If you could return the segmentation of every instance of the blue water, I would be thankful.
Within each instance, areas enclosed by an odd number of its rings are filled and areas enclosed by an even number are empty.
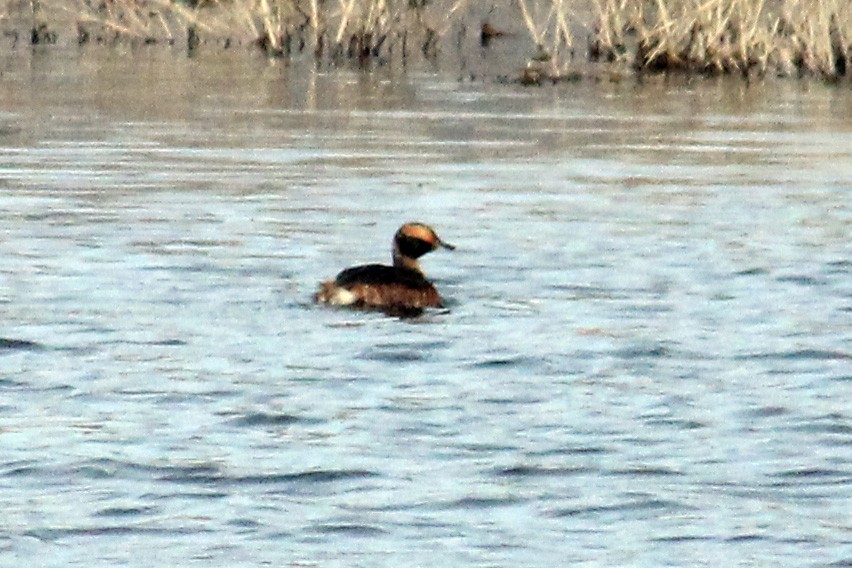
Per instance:
[[[100,50],[71,58],[36,54],[3,61],[0,119],[0,564],[11,566],[851,566],[852,544],[852,92],[820,84],[663,80],[527,89],[389,69],[304,73],[239,54],[209,60]],[[391,234],[408,219],[429,222],[457,251],[433,253],[422,262],[450,307],[413,319],[317,307],[310,302],[317,283],[351,264],[389,260]]]

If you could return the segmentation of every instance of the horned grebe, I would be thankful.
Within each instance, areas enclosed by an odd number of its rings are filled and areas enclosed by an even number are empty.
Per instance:
[[[417,315],[426,307],[443,307],[442,299],[430,281],[426,279],[417,261],[419,257],[440,247],[451,250],[456,247],[441,240],[430,226],[420,223],[406,223],[396,233],[393,240],[393,266],[374,264],[353,267],[341,271],[334,280],[323,282],[315,296],[316,302],[382,310],[392,314]]]

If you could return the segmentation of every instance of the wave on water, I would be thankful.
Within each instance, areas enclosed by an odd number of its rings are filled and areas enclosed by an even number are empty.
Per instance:
[[[64,528],[42,528],[25,531],[23,535],[45,541],[53,541],[67,538],[101,536],[153,535],[184,535],[197,534],[201,529],[197,527],[175,527],[165,528],[146,526],[123,526],[99,526]]]
[[[651,498],[627,501],[605,505],[600,505],[555,509],[550,512],[550,516],[557,517],[595,516],[609,514],[617,514],[644,513],[662,511],[673,513],[694,509],[676,501]]]
[[[735,360],[852,360],[852,353],[848,353],[840,351],[830,350],[812,349],[811,348],[787,351],[765,352],[751,353],[734,357]]]
[[[556,477],[569,476],[589,473],[597,470],[586,467],[549,467],[522,465],[519,465],[501,469],[496,472],[498,476],[511,477]]]
[[[380,476],[376,471],[355,469],[311,469],[304,471],[242,475],[230,475],[214,464],[171,465],[150,465],[106,459],[97,459],[71,465],[47,466],[39,466],[26,463],[19,463],[0,473],[0,477],[66,478],[81,475],[88,479],[102,479],[124,477],[132,478],[136,477],[149,478],[172,483],[224,486],[239,485],[261,485],[313,483],[323,483],[370,478]]]
[[[322,469],[291,473],[275,473],[231,476],[219,471],[211,471],[207,468],[196,471],[192,468],[178,468],[174,473],[168,473],[160,477],[160,481],[167,481],[175,483],[197,484],[221,486],[226,485],[265,485],[315,483],[324,483],[376,477],[378,473],[366,470],[330,469]]]
[[[36,342],[26,340],[10,338],[0,338],[0,351],[7,350],[11,351],[26,350],[30,351],[43,349],[44,346]]]
[[[350,536],[371,536],[388,533],[387,531],[379,527],[370,525],[356,524],[350,524],[345,523],[341,524],[323,524],[314,526],[313,531],[326,534],[344,534]]]
[[[268,413],[258,412],[256,413],[250,413],[233,419],[229,422],[237,426],[249,427],[266,426],[287,426],[299,423],[318,423],[320,420],[310,419],[290,414],[282,413]]]

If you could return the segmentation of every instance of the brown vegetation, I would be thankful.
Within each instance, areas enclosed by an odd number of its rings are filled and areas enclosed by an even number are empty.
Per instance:
[[[836,79],[846,75],[852,51],[852,0],[657,0],[641,2],[630,0],[599,0],[600,21],[590,48],[590,55],[610,59],[628,59],[637,70],[678,70],[717,73],[765,74],[771,72],[783,75],[810,74]]]
[[[527,42],[530,61],[521,71],[522,62],[507,62],[526,84],[577,74],[571,70],[576,56],[593,61],[604,61],[641,72],[677,71],[754,76],[770,73],[784,75],[814,75],[834,80],[847,75],[852,58],[852,0],[496,0],[487,4],[472,0],[7,0],[0,7],[0,24],[8,36],[15,21],[25,23],[31,43],[52,43],[70,27],[78,43],[130,41],[149,43],[184,43],[190,51],[205,43],[223,46],[257,45],[271,56],[290,56],[301,52],[320,59],[354,59],[362,62],[381,58],[435,57],[442,48],[453,43],[461,49],[466,36],[474,37],[486,49],[491,41],[509,37]],[[581,51],[577,51],[577,37],[585,38]],[[492,15],[498,17],[500,25],[491,24]]]

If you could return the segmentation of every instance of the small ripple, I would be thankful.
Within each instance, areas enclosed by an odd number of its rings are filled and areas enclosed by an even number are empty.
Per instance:
[[[373,536],[388,533],[384,529],[370,525],[354,524],[323,524],[312,527],[313,531],[326,534],[344,534],[352,536]]]
[[[39,343],[27,340],[8,338],[0,338],[0,350],[18,351],[22,350],[29,351],[41,350],[45,347]]]
[[[827,283],[826,279],[817,278],[807,275],[790,275],[788,276],[780,276],[776,278],[776,282],[786,282],[806,286],[821,286]]]
[[[701,422],[692,420],[670,419],[655,419],[646,421],[646,424],[653,426],[673,426],[681,430],[693,430],[705,428],[707,425]]]
[[[259,412],[247,414],[229,421],[233,425],[246,427],[265,426],[287,426],[298,423],[315,423],[319,422],[318,420],[308,419],[299,416],[283,413],[280,414]]]
[[[828,268],[827,272],[830,274],[848,274],[852,269],[852,261],[846,260],[840,260],[838,261],[833,261],[826,263],[827,268]]]
[[[571,446],[573,447],[556,448],[534,452],[531,451],[529,455],[538,456],[571,455],[604,454],[610,453],[613,451],[605,447],[592,446]]]
[[[41,468],[34,466],[24,465],[10,468],[0,473],[0,477],[27,477],[34,476],[41,472]]]
[[[188,342],[181,339],[173,338],[171,339],[166,339],[157,341],[153,341],[148,344],[156,346],[183,346],[188,345]]]
[[[548,286],[549,289],[568,293],[567,299],[572,300],[610,300],[617,299],[621,300],[628,299],[632,296],[622,290],[617,291],[613,289],[594,286],[556,284]]]
[[[182,346],[189,345],[186,341],[176,338],[171,338],[156,340],[133,340],[121,338],[98,341],[99,346],[127,345],[138,346],[161,347],[167,347]],[[119,330],[99,329],[98,332],[105,334],[118,331]]]
[[[555,509],[549,512],[552,517],[564,517],[595,516],[600,514],[617,513],[630,513],[662,510],[677,511],[685,510],[690,508],[681,503],[669,500],[653,499],[646,499],[642,500],[630,501],[608,505]]]
[[[770,540],[770,538],[765,535],[758,534],[754,533],[746,533],[748,534],[737,535],[730,537],[726,538],[724,542],[729,542],[733,543],[738,542],[744,542],[757,541]]]
[[[641,466],[613,470],[607,473],[611,475],[622,476],[679,476],[683,475],[681,472],[673,469],[664,467]]]
[[[820,468],[797,468],[778,472],[773,476],[785,479],[832,479],[842,483],[848,483],[852,482],[852,477],[843,472],[837,470]]]
[[[534,357],[522,356],[512,356],[508,357],[501,357],[487,358],[470,364],[469,367],[479,369],[497,369],[518,367],[527,368],[533,368],[538,366],[544,362]]]
[[[232,519],[226,522],[227,525],[239,528],[246,529],[256,529],[262,527],[261,523],[254,519],[246,518],[238,518],[236,519]]]
[[[231,476],[216,472],[212,472],[207,468],[181,468],[176,472],[161,476],[160,480],[177,483],[198,484],[233,485],[269,485],[307,483],[322,483],[376,477],[377,473],[365,470],[316,470],[294,473],[278,473],[257,475]]]
[[[733,360],[852,360],[852,354],[840,351],[811,349],[801,349],[799,350],[772,352],[761,352],[735,356]]]
[[[755,267],[739,271],[734,273],[735,276],[744,276],[761,275],[768,274],[769,270],[765,268],[761,267]]]
[[[790,428],[795,431],[811,433],[847,435],[852,434],[852,425],[849,418],[840,414],[834,413],[810,418]]]
[[[291,473],[278,473],[236,476],[224,474],[218,466],[207,464],[198,464],[171,466],[163,466],[123,462],[107,459],[97,459],[70,466],[41,467],[24,463],[10,467],[0,473],[0,477],[26,478],[31,477],[49,480],[59,480],[79,476],[88,479],[107,479],[132,477],[136,474],[143,479],[152,479],[181,484],[192,484],[218,486],[249,485],[282,485],[317,484],[376,477],[380,475],[372,471],[351,469],[322,469]]]
[[[144,341],[119,339],[111,341],[104,341],[100,342],[100,345],[133,345],[144,346],[165,347],[184,346],[189,345],[187,341],[177,338],[169,338],[165,339]]]
[[[492,453],[499,452],[516,451],[518,448],[514,445],[492,443],[490,442],[483,442],[481,443],[468,443],[455,445],[455,447],[468,452],[477,453]]]
[[[690,542],[703,541],[707,541],[712,540],[711,537],[704,536],[688,535],[674,535],[670,536],[666,536],[653,538],[652,537],[651,542],[671,543]]]
[[[611,355],[618,358],[623,359],[666,358],[671,358],[673,355],[673,351],[664,345],[660,344],[652,344],[650,345],[639,345],[631,346],[613,351]]]
[[[116,477],[119,469],[108,468],[95,465],[86,464],[72,468],[72,473],[80,475],[87,479],[92,479],[96,480],[101,479],[108,479]]]
[[[221,491],[214,491],[205,489],[203,492],[181,492],[178,494],[167,494],[147,495],[148,498],[155,500],[166,500],[174,498],[202,500],[207,501],[216,501],[233,497],[232,493]]]
[[[162,535],[171,536],[195,534],[202,532],[211,532],[210,530],[197,527],[187,528],[169,528],[126,526],[94,526],[82,528],[51,528],[33,529],[22,533],[26,536],[32,537],[42,541],[54,541],[66,538],[97,536],[155,535]]]
[[[487,509],[497,507],[514,505],[523,501],[515,497],[466,497],[445,504],[441,509]]]
[[[99,517],[131,517],[150,514],[155,512],[158,510],[153,507],[109,507],[94,513],[94,516]]]
[[[368,350],[360,354],[358,358],[364,360],[379,361],[393,363],[402,363],[426,360],[428,353],[419,347],[413,348],[408,346],[404,347],[397,347],[380,346]]]
[[[545,399],[537,397],[485,397],[477,401],[485,404],[508,405],[534,404],[543,402]]]
[[[755,409],[749,410],[748,414],[757,418],[765,418],[782,416],[790,413],[788,408],[780,406],[764,406]]]
[[[237,396],[241,393],[239,391],[217,390],[193,392],[186,392],[142,391],[135,390],[131,391],[123,391],[127,394],[132,395],[157,396],[156,402],[162,404],[182,403],[191,402],[199,400],[217,400]]]
[[[548,477],[569,476],[588,473],[598,470],[587,467],[578,466],[570,467],[548,467],[536,466],[521,465],[505,468],[501,468],[496,471],[496,475],[507,477]]]
[[[87,479],[108,479],[115,476],[116,469],[103,467],[88,462],[81,465],[65,466],[51,466],[23,465],[11,468],[1,473],[0,476],[5,477],[26,477],[41,478],[50,482],[68,477],[68,476],[75,477],[79,475]]]

